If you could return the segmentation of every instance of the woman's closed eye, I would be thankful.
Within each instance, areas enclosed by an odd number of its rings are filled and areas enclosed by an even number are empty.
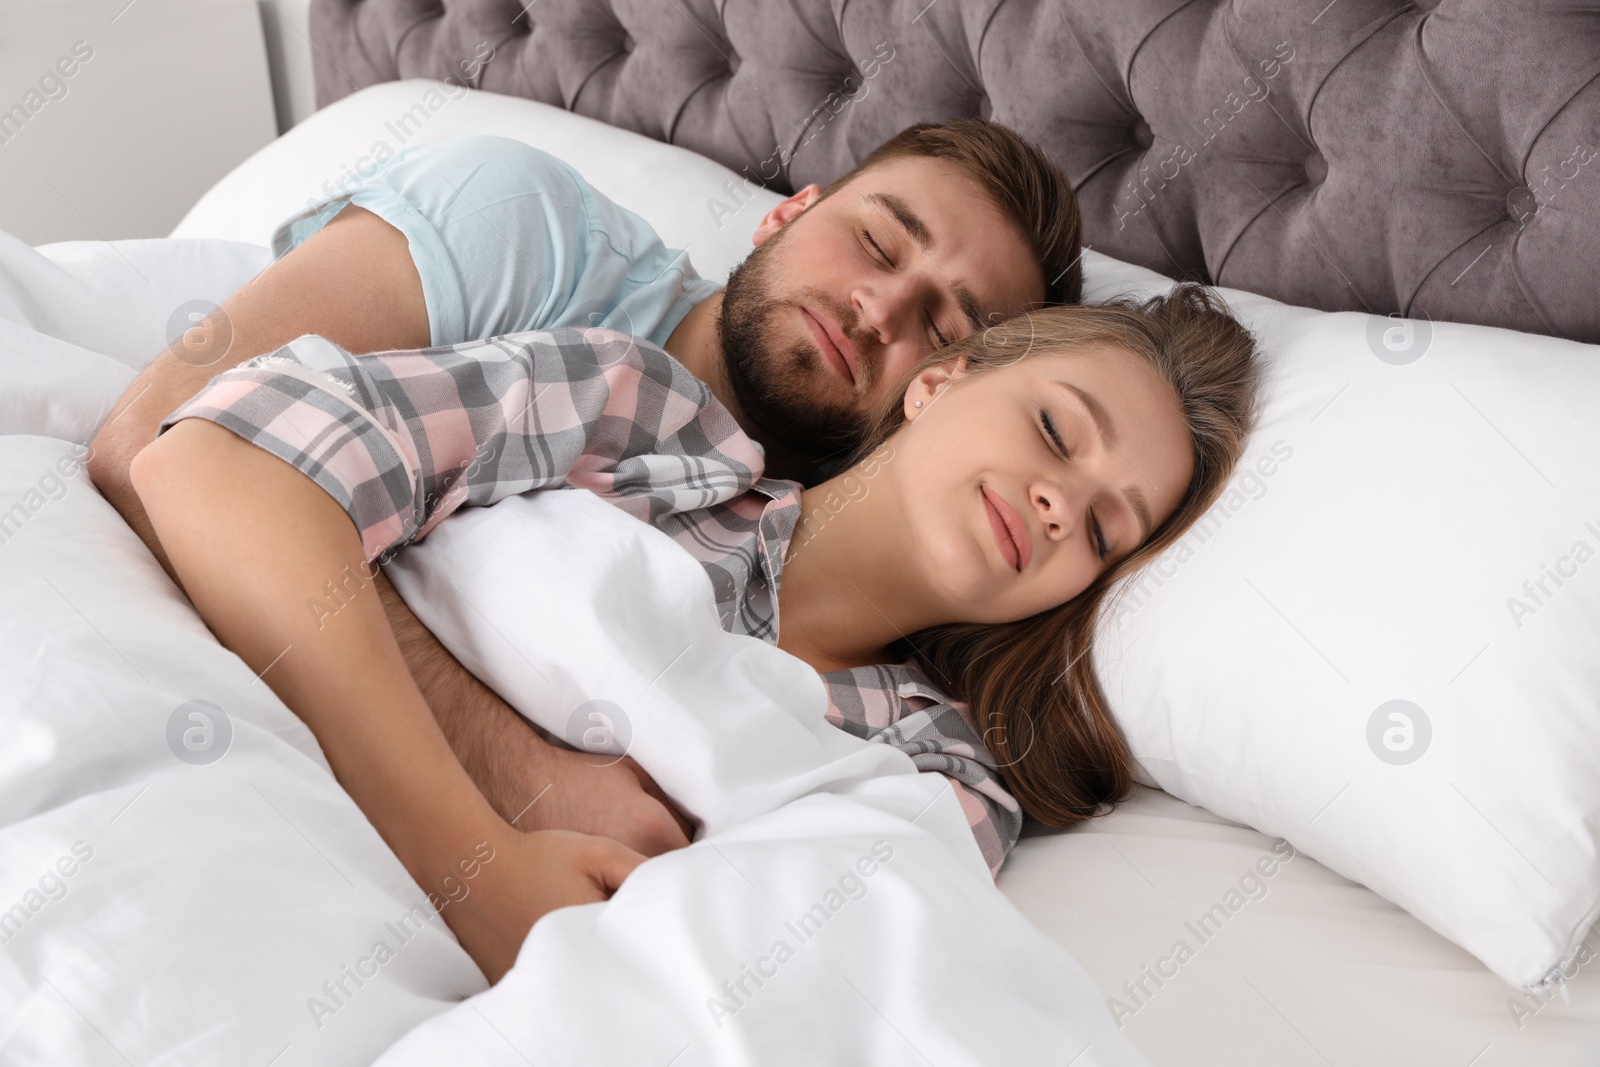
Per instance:
[[[1064,459],[1070,460],[1070,454],[1051,417],[1047,410],[1040,410],[1040,420],[1043,431],[1056,452]]]
[[[1040,425],[1052,448],[1065,460],[1071,461],[1070,454],[1048,411],[1040,409]],[[1109,555],[1109,547],[1093,508],[1089,509],[1091,542],[1101,562],[1105,562]]]

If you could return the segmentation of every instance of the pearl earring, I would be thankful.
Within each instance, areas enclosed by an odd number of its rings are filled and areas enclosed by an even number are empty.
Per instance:
[[[923,407],[923,401],[919,400],[914,402],[914,406],[917,408]]]

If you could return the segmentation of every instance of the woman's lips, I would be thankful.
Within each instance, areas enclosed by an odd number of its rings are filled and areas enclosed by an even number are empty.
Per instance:
[[[857,377],[853,354],[847,340],[819,316],[801,306],[800,311],[807,327],[822,354],[834,367],[837,373],[848,381],[852,387],[856,384]]]
[[[1001,497],[986,486],[981,488],[991,527],[1002,555],[1011,567],[1021,573],[1031,560],[1032,548],[1031,539],[1027,534],[1020,515]]]

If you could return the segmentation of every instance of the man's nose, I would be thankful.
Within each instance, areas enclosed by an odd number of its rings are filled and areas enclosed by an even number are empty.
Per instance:
[[[870,285],[863,285],[857,289],[854,298],[863,330],[870,333],[879,344],[887,346],[902,337],[909,335],[909,326],[922,302],[922,282],[908,273],[901,273],[874,279]]]

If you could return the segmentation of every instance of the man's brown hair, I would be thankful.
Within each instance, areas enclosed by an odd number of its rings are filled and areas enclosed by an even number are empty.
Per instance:
[[[1020,229],[1042,271],[1048,304],[1077,304],[1082,290],[1081,242],[1083,226],[1076,198],[1068,177],[1035,145],[1000,123],[964,117],[941,124],[919,124],[908,127],[872,151],[855,169],[824,187],[823,196],[832,195],[868,169],[898,158],[917,157],[945,159],[955,163],[988,192],[996,207]]]

